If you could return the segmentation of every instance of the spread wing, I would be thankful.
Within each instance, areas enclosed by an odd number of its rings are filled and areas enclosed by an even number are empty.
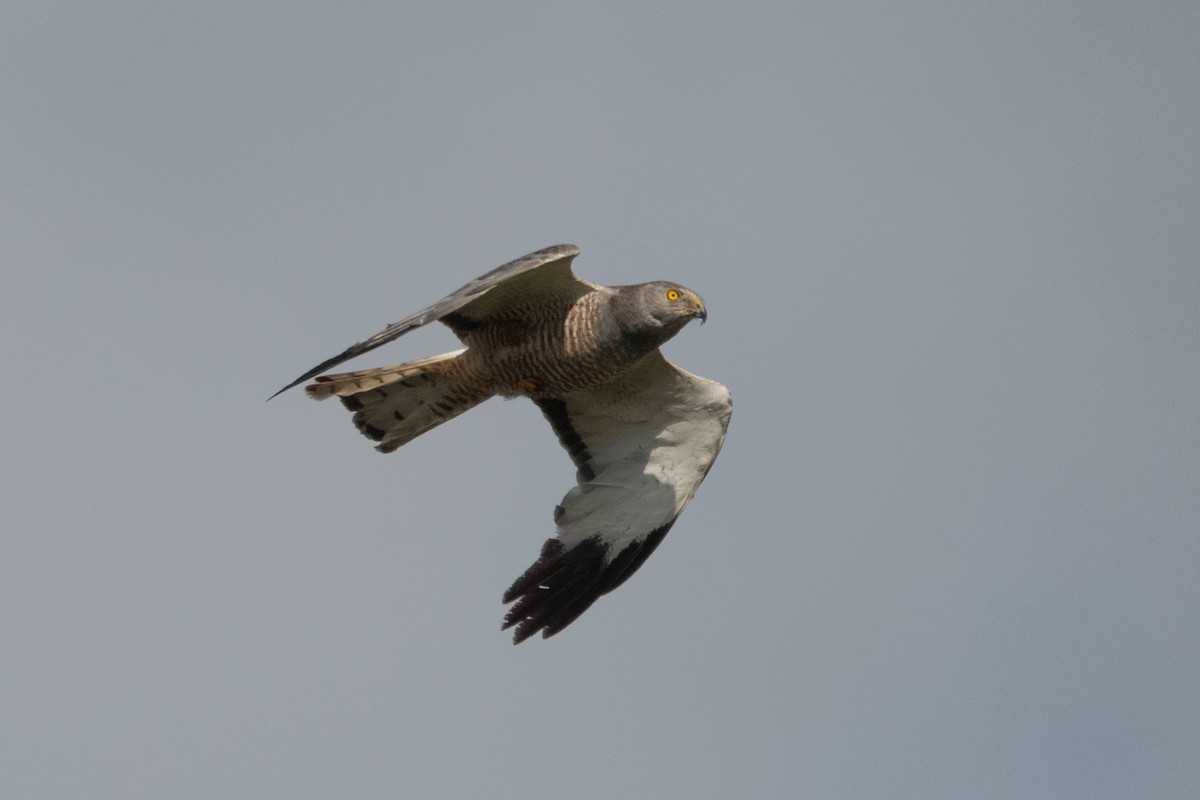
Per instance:
[[[655,350],[617,381],[561,398],[536,400],[577,467],[577,482],[554,511],[558,537],[546,541],[538,560],[505,592],[504,603],[515,603],[506,616],[504,628],[516,626],[514,640],[517,644],[540,630],[545,638],[567,626],[601,596],[624,582],[657,547],[705,477],[723,444],[732,409],[731,397],[725,386],[678,369]]]
[[[346,361],[376,348],[432,321],[442,321],[454,330],[460,337],[490,316],[502,312],[516,301],[538,304],[563,296],[574,299],[598,287],[575,277],[570,268],[571,261],[580,251],[576,245],[564,244],[545,248],[503,265],[471,281],[443,299],[391,325],[365,340],[352,345],[341,353],[320,363],[275,393],[273,397]]]

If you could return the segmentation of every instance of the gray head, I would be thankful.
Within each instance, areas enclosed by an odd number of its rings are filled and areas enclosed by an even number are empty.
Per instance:
[[[632,286],[616,287],[616,294],[613,298],[613,306],[618,324],[627,340],[637,340],[649,348],[657,347],[671,338],[691,320],[698,317],[702,323],[707,319],[707,313],[701,297],[691,290],[671,282],[656,281]]]

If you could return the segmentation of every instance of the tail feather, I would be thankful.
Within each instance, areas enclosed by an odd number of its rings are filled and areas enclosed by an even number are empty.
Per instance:
[[[305,389],[307,396],[320,400],[338,395],[346,408],[354,412],[353,423],[364,435],[379,443],[376,448],[382,452],[391,452],[425,432],[485,401],[491,394],[467,387],[453,370],[453,362],[464,352],[460,350],[399,365],[319,377]]]

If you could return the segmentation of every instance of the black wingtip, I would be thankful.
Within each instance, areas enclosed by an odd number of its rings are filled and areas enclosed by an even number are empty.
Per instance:
[[[315,377],[340,364],[377,347],[387,341],[384,335],[389,334],[391,327],[369,339],[351,346],[338,355],[325,360],[286,385],[271,396],[268,401],[288,390]]]
[[[541,631],[543,638],[549,638],[570,625],[603,595],[618,587],[638,569],[661,542],[673,525],[673,520],[649,533],[645,538],[629,544],[611,560],[607,560],[608,547],[600,536],[595,536],[566,550],[559,539],[546,540],[538,560],[505,592],[504,603],[513,603],[505,617],[502,630],[514,627],[514,644],[519,644]]]
[[[267,398],[266,402],[268,402],[284,392],[294,387],[303,381],[305,379],[301,378],[288,384]]]

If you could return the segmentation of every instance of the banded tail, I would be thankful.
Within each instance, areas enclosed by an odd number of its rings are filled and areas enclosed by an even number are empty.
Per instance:
[[[466,411],[492,396],[464,386],[453,367],[464,349],[398,365],[318,377],[304,390],[310,398],[321,400],[338,395],[346,408],[354,413],[353,422],[361,433],[379,443],[375,448],[381,452],[391,452],[425,432]]]

